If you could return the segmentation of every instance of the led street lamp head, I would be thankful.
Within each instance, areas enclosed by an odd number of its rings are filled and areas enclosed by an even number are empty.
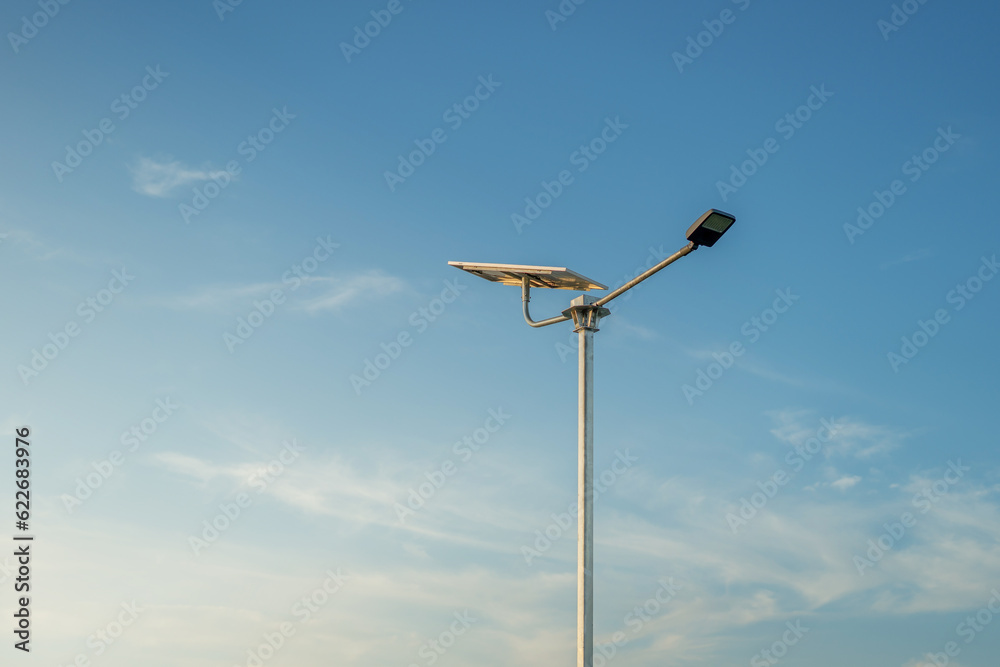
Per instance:
[[[688,230],[686,236],[688,241],[698,246],[712,247],[718,240],[736,221],[735,216],[716,209],[711,209],[704,214]]]

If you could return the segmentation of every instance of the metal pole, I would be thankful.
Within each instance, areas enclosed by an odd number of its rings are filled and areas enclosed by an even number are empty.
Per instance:
[[[581,296],[571,301],[571,307],[562,313],[567,317],[572,317],[579,342],[578,427],[578,499],[577,646],[577,667],[593,667],[593,569],[594,565],[593,502],[594,498],[593,469],[594,440],[593,433],[593,338],[601,318],[610,315],[609,309],[596,305],[593,297]]]
[[[578,328],[579,344],[579,354],[578,475],[578,608],[577,667],[592,667],[593,657],[593,444],[593,343],[594,329],[588,326]]]
[[[522,276],[522,294],[523,312],[524,318],[529,325],[533,327],[538,328],[569,320],[571,317],[565,314],[557,317],[551,318],[541,321],[536,321],[532,319],[529,312],[530,292],[530,278],[527,276]]]

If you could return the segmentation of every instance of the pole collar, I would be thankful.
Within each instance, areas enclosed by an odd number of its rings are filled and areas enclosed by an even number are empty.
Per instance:
[[[584,295],[574,299],[571,303],[571,307],[563,311],[562,315],[568,318],[572,318],[574,325],[574,332],[579,332],[583,330],[599,331],[598,326],[600,319],[610,315],[612,311],[602,306],[598,306],[592,305],[598,300],[594,297]]]

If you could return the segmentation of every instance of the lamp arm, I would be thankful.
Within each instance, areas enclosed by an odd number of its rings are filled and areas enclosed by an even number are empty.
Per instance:
[[[594,302],[593,306],[603,306],[623,293],[640,283],[667,266],[696,250],[699,246],[693,243],[689,243],[688,245],[637,277],[611,293]]]

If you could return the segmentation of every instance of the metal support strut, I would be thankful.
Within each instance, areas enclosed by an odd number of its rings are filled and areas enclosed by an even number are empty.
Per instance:
[[[530,292],[530,278],[527,276],[522,276],[522,301],[524,318],[529,325],[536,328],[542,327],[561,322],[566,321],[571,318],[564,313],[563,315],[537,322],[531,319],[529,312]]]

